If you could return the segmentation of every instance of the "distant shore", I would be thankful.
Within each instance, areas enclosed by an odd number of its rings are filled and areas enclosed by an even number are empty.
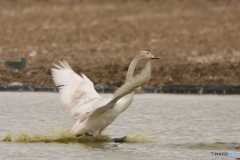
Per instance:
[[[143,0],[136,1],[128,0],[105,0],[101,1],[93,0],[89,1],[75,0],[26,0],[20,1],[6,0],[0,2],[0,75],[1,90],[55,90],[44,86],[54,86],[51,74],[51,68],[61,60],[66,60],[76,73],[84,73],[101,91],[110,92],[122,85],[125,81],[126,73],[131,62],[139,51],[146,50],[161,58],[157,61],[152,61],[152,79],[146,84],[144,92],[171,93],[204,93],[232,94],[239,93],[240,77],[240,47],[239,43],[240,35],[240,0],[225,1],[215,0],[177,1],[161,0],[157,1]],[[18,87],[6,86],[15,82],[25,84]],[[143,61],[137,65],[135,73],[139,72],[144,63]]]
[[[137,91],[137,93],[155,93],[176,94],[225,94],[240,94],[240,85],[166,85],[168,86],[151,87],[147,87],[140,89],[142,90]],[[41,86],[21,85],[1,85],[0,83],[0,92],[9,91],[13,92],[16,91],[21,92],[25,91],[36,92],[58,92],[58,88],[57,87],[47,86]],[[115,86],[108,86],[104,87],[96,86],[95,89],[100,93],[112,93],[118,88]]]

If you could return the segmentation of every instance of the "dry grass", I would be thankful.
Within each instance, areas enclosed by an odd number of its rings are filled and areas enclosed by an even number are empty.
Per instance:
[[[153,76],[151,81],[148,85],[156,86],[170,84],[239,84],[240,82],[240,8],[240,1],[236,0],[198,0],[194,1],[186,0],[173,1],[163,0],[156,1],[152,0],[145,1],[141,0],[137,1],[120,0],[116,1],[107,0],[99,2],[97,0],[93,1],[47,0],[28,0],[18,1],[11,0],[7,1],[0,1],[0,61],[3,63],[0,66],[0,83],[9,83],[18,81],[23,83],[41,85],[53,85],[50,73],[50,67],[59,60],[66,59],[77,73],[83,72],[96,83],[102,83],[110,85],[121,85],[125,79],[125,75],[129,64],[139,50],[147,50],[162,58],[159,62],[153,62]],[[17,72],[8,68],[3,65],[4,60],[19,60],[22,56],[27,58],[28,62],[28,67]],[[32,52],[38,53],[34,58],[28,55]]]

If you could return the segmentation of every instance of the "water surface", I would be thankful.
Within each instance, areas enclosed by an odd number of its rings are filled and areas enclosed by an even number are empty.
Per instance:
[[[111,142],[108,138],[95,141],[88,137],[78,139],[67,132],[70,127],[75,123],[76,119],[71,119],[69,115],[63,112],[61,106],[58,93],[17,92],[0,92],[0,123],[1,129],[0,136],[1,142],[0,159],[6,159],[13,160],[18,159],[27,160],[34,159],[38,160],[47,159],[84,159],[89,160],[102,159],[106,160],[117,159],[156,159],[175,160],[176,158],[189,160],[201,158],[204,159],[217,159],[211,155],[211,152],[222,152],[233,151],[238,153],[240,158],[240,96],[198,95],[176,95],[154,94],[136,94],[132,106],[118,117],[116,121],[103,132],[110,137],[120,137],[125,135],[129,136],[126,143],[117,143]],[[219,159],[235,159],[235,157],[217,157]],[[108,94],[101,95],[105,97],[111,96]]]

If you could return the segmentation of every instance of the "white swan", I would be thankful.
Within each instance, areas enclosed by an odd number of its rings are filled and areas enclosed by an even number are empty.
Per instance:
[[[73,71],[66,61],[60,61],[60,65],[55,65],[56,68],[51,68],[53,80],[55,85],[59,87],[60,97],[61,102],[65,110],[70,112],[73,117],[81,117],[75,124],[70,131],[72,133],[77,135],[83,133],[95,137],[99,135],[103,130],[115,120],[117,116],[128,108],[132,102],[134,94],[135,89],[141,86],[149,80],[151,76],[151,67],[149,61],[146,66],[139,75],[133,77],[133,74],[135,67],[139,61],[146,59],[159,59],[149,52],[145,51],[141,51],[134,59],[131,63],[128,70],[126,77],[126,81],[120,88],[116,90],[111,98],[103,98],[97,93],[91,80],[89,80],[83,73],[80,76]]]

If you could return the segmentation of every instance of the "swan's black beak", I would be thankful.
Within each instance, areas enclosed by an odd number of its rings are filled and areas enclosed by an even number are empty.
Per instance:
[[[160,58],[153,56],[155,57],[150,58],[153,59],[158,59]]]
[[[156,57],[151,53],[148,54],[150,54],[150,58],[153,59],[158,59],[160,58]]]

